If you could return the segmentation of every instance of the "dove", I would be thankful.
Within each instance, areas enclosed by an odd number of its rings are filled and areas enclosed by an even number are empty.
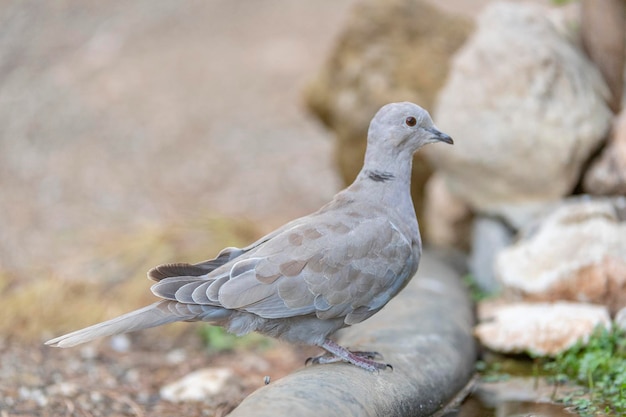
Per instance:
[[[49,340],[46,345],[67,348],[101,337],[149,328],[179,321],[202,321],[219,326],[236,335],[243,335],[253,331],[292,343],[321,347],[327,353],[309,360],[315,363],[347,362],[369,371],[385,369],[389,364],[377,362],[377,352],[353,352],[334,342],[330,337],[339,329],[362,322],[379,311],[406,286],[417,270],[421,254],[421,238],[410,191],[413,154],[424,145],[435,142],[454,143],[450,137],[436,128],[428,112],[416,104],[403,102],[384,105],[375,115],[369,126],[364,165],[354,182],[316,212],[292,221],[243,248],[228,247],[214,258],[197,264],[173,263],[157,266],[148,272],[148,277],[156,282],[150,289],[161,301],[110,320]]]

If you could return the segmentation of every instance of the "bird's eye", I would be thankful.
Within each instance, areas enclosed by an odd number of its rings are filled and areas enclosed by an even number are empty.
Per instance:
[[[416,125],[417,121],[414,116],[413,118],[411,115],[411,117],[407,117],[405,121],[406,125],[412,127]]]

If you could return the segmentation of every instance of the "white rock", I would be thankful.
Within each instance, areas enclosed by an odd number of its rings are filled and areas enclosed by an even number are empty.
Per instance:
[[[626,305],[626,197],[610,198],[577,198],[569,200],[547,216],[535,227],[525,232],[527,236],[498,254],[495,264],[495,273],[505,292],[533,300],[556,300],[560,299],[607,304],[613,312]]]
[[[18,388],[18,392],[20,399],[33,401],[40,407],[45,407],[48,403],[48,398],[42,390],[37,388],[22,387]]]
[[[71,397],[75,395],[79,392],[79,386],[72,382],[63,381],[55,384],[51,385],[46,388],[46,393],[49,395],[59,395],[65,397]]]
[[[97,391],[91,391],[89,395],[90,401],[93,403],[99,403],[103,401],[105,397],[104,396],[101,392]]]
[[[92,345],[84,345],[80,350],[80,357],[85,360],[91,360],[97,357],[97,352],[96,348]]]
[[[494,351],[509,353],[519,353],[526,352],[540,356],[555,355],[574,345],[579,340],[586,342],[597,325],[610,326],[610,318],[607,308],[603,306],[579,303],[562,302],[550,303],[525,303],[499,304],[487,301],[482,303],[479,307],[479,315],[481,322],[475,329],[475,334],[483,345]]]
[[[187,358],[187,354],[185,350],[183,349],[176,349],[169,351],[166,356],[166,360],[168,364],[176,365],[179,364],[183,363]]]
[[[127,334],[119,334],[111,337],[109,342],[112,349],[117,352],[128,352],[130,349],[132,344],[130,339]]]
[[[580,50],[568,41],[555,27],[546,15],[546,10],[538,5],[517,3],[494,3],[486,8],[478,22],[478,29],[454,58],[448,80],[440,94],[434,118],[438,127],[455,137],[455,146],[448,149],[433,147],[425,152],[446,177],[453,193],[465,200],[476,210],[504,216],[514,227],[521,225],[546,203],[557,200],[570,193],[579,178],[581,167],[606,134],[612,115],[604,100],[607,89],[599,73]]]
[[[195,401],[202,401],[214,397],[222,392],[228,383],[233,383],[234,377],[233,371],[228,368],[206,368],[191,373],[179,380],[162,387],[160,391],[160,396],[164,399],[172,402]]]

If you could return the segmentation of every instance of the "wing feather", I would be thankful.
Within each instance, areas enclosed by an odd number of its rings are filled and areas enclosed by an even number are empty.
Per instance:
[[[412,273],[415,256],[411,242],[389,222],[379,217],[348,224],[344,221],[338,226],[317,225],[312,233],[310,224],[288,230],[289,236],[280,235],[269,241],[254,254],[257,259],[252,269],[244,274],[232,276],[220,287],[218,299],[226,308],[236,308],[267,318],[281,318],[314,313],[323,320],[345,316],[351,322],[358,322],[378,311],[404,284]],[[294,258],[292,248],[295,243],[298,248],[298,256]],[[306,235],[316,236],[314,240],[307,240]]]
[[[372,315],[386,304],[405,284],[416,269],[419,255],[411,241],[383,216],[345,217],[339,222],[335,216],[311,216],[305,221],[295,221],[244,249],[226,248],[215,259],[194,265],[174,264],[157,267],[151,271],[151,278],[160,280],[151,288],[155,294],[164,298],[190,304],[220,306],[226,309],[245,311],[268,319],[293,317],[315,313],[320,319],[332,319],[343,317],[346,324],[357,323]],[[176,272],[192,272],[187,275],[171,277],[166,275]]]

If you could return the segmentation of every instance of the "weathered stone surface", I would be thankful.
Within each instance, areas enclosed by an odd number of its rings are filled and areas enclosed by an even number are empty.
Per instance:
[[[395,369],[376,373],[370,373],[349,364],[341,363],[307,367],[257,390],[242,402],[232,413],[232,417],[267,417],[372,416],[430,416],[443,407],[468,383],[474,373],[476,350],[472,334],[473,316],[471,304],[466,291],[459,279],[458,273],[428,251],[423,258],[418,274],[399,295],[390,302],[382,311],[366,321],[347,329],[337,338],[340,343],[354,349],[378,351]]]
[[[191,373],[177,381],[171,383],[161,388],[160,395],[163,399],[173,402],[192,401],[201,401],[218,397],[220,395],[224,395],[224,390],[229,389],[239,389],[236,383],[236,378],[233,372],[230,368],[206,368]]]
[[[610,319],[607,307],[589,304],[565,302],[545,303],[504,303],[500,301],[486,301],[479,304],[478,310],[480,322],[475,329],[475,333],[482,344],[492,350],[507,353],[529,353],[541,356],[558,354],[575,344],[579,340],[586,341],[597,325],[610,326]]]
[[[462,200],[450,193],[443,177],[435,172],[426,183],[424,198],[424,211],[421,223],[429,225],[424,233],[426,241],[431,245],[443,248],[455,248],[463,250],[469,250],[472,219],[472,214],[468,205]]]
[[[610,198],[575,198],[568,201],[549,214],[537,225],[524,231],[525,237],[499,254],[496,260],[495,272],[506,293],[532,300],[570,300],[605,304],[614,312],[626,305],[626,197]]]
[[[567,40],[547,17],[545,9],[539,5],[519,3],[494,3],[486,8],[478,21],[478,29],[455,56],[447,83],[441,91],[434,118],[440,128],[455,137],[455,147],[448,149],[431,149],[425,152],[446,177],[453,193],[461,197],[479,211],[505,216],[515,227],[520,226],[546,203],[557,200],[571,192],[579,178],[582,165],[599,145],[607,132],[612,115],[604,100],[607,90],[601,76],[581,51]]]
[[[428,110],[432,110],[436,94],[445,81],[450,56],[461,46],[472,28],[471,20],[442,12],[425,1],[413,0],[364,0],[357,5],[327,62],[316,79],[307,87],[306,96],[308,107],[337,135],[336,159],[345,184],[352,183],[362,165],[365,148],[368,124],[375,112],[385,103],[405,100],[417,103]],[[421,213],[423,187],[432,170],[419,153],[413,167],[412,190],[418,217]]]
[[[619,116],[615,119],[611,136],[607,145],[600,156],[594,161],[584,177],[583,186],[584,191],[590,194],[599,195],[626,195],[626,110],[622,110]]]

